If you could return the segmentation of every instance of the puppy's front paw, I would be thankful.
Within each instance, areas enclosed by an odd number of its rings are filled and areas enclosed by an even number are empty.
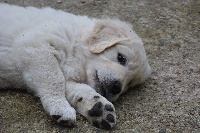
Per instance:
[[[106,129],[111,129],[116,123],[116,117],[115,110],[112,104],[110,103],[103,102],[99,101],[100,102],[95,103],[92,107],[88,112],[88,120],[96,127]]]
[[[74,127],[76,122],[76,112],[74,108],[70,107],[62,108],[64,107],[60,107],[56,106],[58,107],[53,108],[50,113],[51,117],[60,124],[64,125],[68,127]]]

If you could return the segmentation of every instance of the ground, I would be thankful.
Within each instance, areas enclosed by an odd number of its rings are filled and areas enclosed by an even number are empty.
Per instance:
[[[92,126],[84,117],[77,115],[77,124],[75,128],[67,128],[57,124],[45,113],[39,100],[30,93],[22,91],[0,91],[0,133],[23,132],[36,132],[40,133],[61,132],[70,132],[74,133],[83,132],[90,132],[137,133],[200,133],[200,0],[110,0],[58,0],[0,0],[2,2],[24,6],[34,6],[39,7],[50,6],[57,9],[61,9],[71,13],[100,18],[105,17],[119,18],[132,24],[137,34],[143,39],[148,58],[153,70],[151,78],[141,86],[130,90],[121,96],[118,101],[114,103],[117,114],[117,124],[113,129],[109,131],[98,129]]]

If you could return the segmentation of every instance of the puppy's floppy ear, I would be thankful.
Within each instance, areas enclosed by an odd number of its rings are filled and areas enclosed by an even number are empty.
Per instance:
[[[97,23],[94,27],[92,35],[90,36],[88,41],[89,43],[89,48],[92,53],[100,53],[105,50],[105,49],[110,47],[116,44],[121,41],[127,40],[128,39],[126,35],[122,30],[118,29],[118,27],[113,25],[109,25],[105,22],[97,22]]]

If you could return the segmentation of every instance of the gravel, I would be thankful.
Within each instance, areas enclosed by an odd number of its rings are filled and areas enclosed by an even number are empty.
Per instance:
[[[91,17],[104,18],[104,17],[119,18],[132,24],[137,34],[143,39],[148,58],[153,70],[152,77],[142,85],[130,90],[121,96],[118,101],[114,103],[117,114],[117,125],[112,130],[108,131],[95,128],[83,117],[77,114],[77,124],[75,128],[67,128],[57,124],[45,113],[39,100],[30,93],[23,91],[10,90],[0,91],[0,133],[21,132],[29,133],[34,132],[34,133],[67,132],[77,133],[86,132],[94,132],[98,133],[102,132],[125,133],[176,133],[200,133],[200,1],[196,0],[120,0],[66,0],[68,1],[60,0],[0,0],[0,2],[4,2],[24,6],[33,6],[40,7],[49,6],[79,15],[86,15]]]

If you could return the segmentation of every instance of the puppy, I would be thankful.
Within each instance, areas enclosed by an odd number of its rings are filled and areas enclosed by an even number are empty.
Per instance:
[[[111,129],[116,123],[116,119],[115,108],[111,102],[117,100],[118,97],[129,88],[141,83],[151,75],[150,67],[145,52],[142,41],[132,29],[131,25],[116,19],[101,19],[89,18],[85,16],[78,16],[58,10],[47,8],[38,9],[33,7],[22,7],[0,3],[0,89],[13,88],[26,88],[34,92],[39,97],[46,112],[59,123],[71,127],[75,126],[76,116],[76,112],[86,117],[95,127],[107,129]]]

